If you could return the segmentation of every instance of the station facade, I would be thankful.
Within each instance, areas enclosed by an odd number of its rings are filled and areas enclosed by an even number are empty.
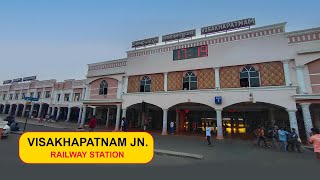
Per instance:
[[[79,124],[84,125],[91,116],[95,115],[100,123],[116,131],[120,129],[121,117],[126,117],[131,129],[142,129],[146,126],[147,130],[157,131],[166,136],[171,120],[175,123],[176,132],[183,133],[203,133],[204,128],[208,125],[215,127],[217,138],[221,139],[227,136],[244,137],[252,135],[255,129],[260,126],[270,127],[276,124],[281,127],[298,129],[301,138],[308,138],[312,127],[320,128],[320,28],[316,28],[290,32],[285,31],[286,22],[271,25],[187,40],[142,48],[128,51],[126,58],[95,63],[88,65],[87,79],[80,81],[67,81],[59,83],[52,81],[48,81],[47,85],[40,85],[44,82],[33,82],[25,86],[31,89],[26,93],[41,91],[45,98],[48,90],[52,92],[52,98],[40,100],[40,104],[46,104],[46,108],[39,106],[37,113],[44,111],[52,114],[65,112],[67,121],[71,119],[72,109],[76,106],[75,115]],[[12,85],[1,87],[0,112],[14,111],[14,106],[21,107],[14,113],[18,115],[26,111],[17,100],[11,100],[9,96],[20,89],[20,96],[24,91],[22,87]],[[69,99],[73,100],[76,93],[80,94],[80,101],[63,101],[65,92],[70,94]],[[61,101],[57,102],[59,93]],[[187,52],[193,53],[190,57]]]
[[[311,127],[320,127],[319,113],[320,109],[319,103],[320,81],[320,28],[310,29],[292,32],[285,32],[285,23],[280,23],[267,26],[182,41],[175,43],[170,43],[128,51],[127,58],[90,64],[89,63],[86,84],[88,88],[83,104],[84,108],[92,106],[96,107],[96,116],[100,119],[105,119],[107,125],[114,126],[115,130],[119,130],[121,116],[126,118],[130,123],[130,127],[140,129],[147,123],[148,130],[159,130],[163,134],[167,134],[167,130],[171,121],[175,122],[176,132],[192,133],[202,132],[207,123],[216,128],[217,138],[222,138],[226,135],[242,136],[253,133],[254,129],[260,126],[269,127],[275,124],[284,127],[297,129],[302,137],[308,138]],[[194,58],[181,58],[181,50],[188,52],[190,48],[200,48],[199,56]],[[108,118],[111,113],[115,117],[110,123]],[[216,97],[221,102],[215,102]]]

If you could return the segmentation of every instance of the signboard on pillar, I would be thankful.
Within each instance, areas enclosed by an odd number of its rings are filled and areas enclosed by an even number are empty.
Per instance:
[[[219,104],[218,105],[222,104],[222,97],[220,96],[215,96],[215,104]]]

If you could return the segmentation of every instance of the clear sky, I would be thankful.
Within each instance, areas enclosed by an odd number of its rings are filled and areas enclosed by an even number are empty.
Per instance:
[[[0,85],[3,80],[35,75],[41,80],[54,79],[61,81],[65,79],[84,79],[87,71],[87,64],[96,62],[122,58],[126,56],[126,51],[131,49],[131,41],[197,28],[197,32],[202,27],[250,17],[256,18],[256,27],[283,22],[287,22],[286,31],[291,31],[309,28],[320,27],[320,0],[306,0],[301,1],[293,0],[269,0],[265,1],[249,0],[238,1],[190,0],[121,0],[116,1],[98,0],[0,0]]]

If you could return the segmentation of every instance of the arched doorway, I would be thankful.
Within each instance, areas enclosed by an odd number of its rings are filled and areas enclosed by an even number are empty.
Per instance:
[[[243,102],[235,104],[223,108],[222,115],[223,119],[222,120],[224,136],[235,137],[252,138],[256,129],[260,127],[264,127],[267,132],[272,129],[275,124],[280,127],[284,127],[286,129],[290,130],[290,125],[288,113],[285,108],[272,104],[261,102]]]
[[[39,117],[38,116],[38,113],[40,108],[40,104],[36,104],[38,103],[34,104],[33,110],[34,111],[30,112],[32,117],[35,118]]]
[[[11,110],[10,115],[15,115],[16,109],[18,108],[17,104],[13,104],[10,106],[12,106]]]
[[[201,134],[205,131],[205,127],[209,124],[210,126],[215,128],[217,126],[216,119],[216,114],[214,108],[210,107],[210,106],[199,103],[191,102],[185,102],[187,103],[183,103],[177,104],[169,108],[168,115],[168,127],[170,126],[170,122],[173,121],[175,124],[175,128],[176,132],[191,134]]]
[[[24,104],[20,104],[19,103],[18,108],[17,116],[21,117],[22,115],[23,110],[24,106]]]
[[[0,113],[2,114],[5,106],[2,104],[0,104]]]
[[[49,104],[45,103],[43,104],[42,105],[40,116],[44,118],[47,113],[49,108]]]
[[[155,105],[145,102],[141,102],[143,103],[139,103],[129,106],[127,109],[126,114],[126,118],[129,122],[129,127],[131,128],[142,129],[146,128],[146,130],[162,130],[163,116],[163,112],[161,108]]]
[[[69,121],[72,122],[78,122],[79,115],[80,111],[80,108],[78,107],[74,107],[70,108],[71,113],[70,111],[70,117]]]

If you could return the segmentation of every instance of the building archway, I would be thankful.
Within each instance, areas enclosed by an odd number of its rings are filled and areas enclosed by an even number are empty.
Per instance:
[[[18,109],[17,116],[21,117],[23,112],[23,109],[25,105],[23,104],[18,104]]]
[[[1,104],[0,105],[0,112],[2,115],[5,105]]]
[[[241,137],[250,138],[254,137],[254,133],[257,128],[262,127],[266,128],[266,133],[273,128],[274,125],[285,128],[289,130],[290,128],[290,123],[288,113],[285,108],[280,106],[268,103],[262,102],[240,102],[223,108],[222,115],[222,121],[224,134],[233,137]]]
[[[79,115],[80,111],[80,108],[76,106],[77,107],[71,107],[70,109],[71,113],[70,111],[70,116],[69,121],[72,122],[78,122]]]
[[[163,111],[160,107],[150,103],[144,102],[140,102],[142,103],[137,103],[132,105],[127,108],[126,113],[126,118],[129,122],[129,127],[131,128],[142,129],[146,128],[147,132],[149,130],[162,130],[163,118]]]
[[[11,104],[12,108],[11,106],[11,111],[9,115],[13,115],[14,117],[15,113],[15,112],[18,107],[18,105],[16,104]]]
[[[191,134],[201,134],[205,131],[205,127],[209,124],[212,127],[216,128],[217,125],[216,120],[216,114],[214,108],[205,104],[192,102],[186,102],[184,103],[180,103],[173,106],[169,108],[168,115],[168,127],[170,127],[170,123],[172,120],[175,124],[175,128],[176,132]]]

